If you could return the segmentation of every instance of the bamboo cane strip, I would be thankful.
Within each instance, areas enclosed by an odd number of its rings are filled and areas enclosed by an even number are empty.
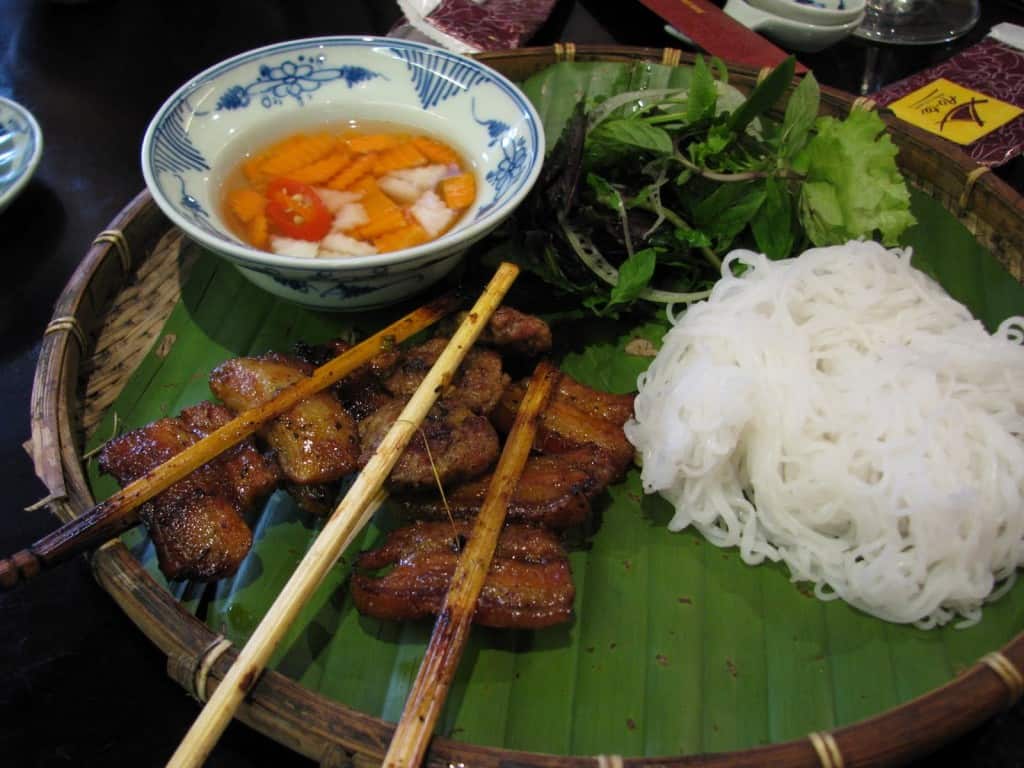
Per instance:
[[[34,576],[43,568],[52,566],[112,538],[136,523],[138,518],[130,513],[196,469],[253,434],[266,422],[281,415],[309,396],[325,389],[378,354],[434,323],[454,310],[458,304],[454,294],[446,294],[407,315],[320,367],[311,375],[284,389],[264,404],[248,410],[78,517],[6,560],[0,560],[0,588],[10,588]]]
[[[436,621],[430,641],[384,761],[385,768],[415,768],[422,760],[435,725],[441,711],[468,637],[478,598],[483,587],[505,519],[508,504],[516,488],[533,444],[539,420],[561,373],[547,362],[538,364],[525,394],[465,548],[458,560],[444,603]]]
[[[518,274],[518,268],[511,264],[502,264],[470,312],[421,383],[282,590],[203,709],[168,763],[169,767],[199,766],[203,763],[244,697],[253,686],[283,636],[343,550],[372,515],[372,502],[383,499],[382,486],[394,465],[443,389],[450,380]]]

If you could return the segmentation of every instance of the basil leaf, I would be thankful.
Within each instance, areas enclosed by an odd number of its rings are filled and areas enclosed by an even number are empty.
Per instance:
[[[647,248],[636,252],[631,258],[623,262],[619,269],[619,278],[617,284],[612,288],[608,307],[631,302],[648,286],[653,275],[656,261],[656,250],[652,248]]]
[[[758,249],[773,259],[782,259],[790,255],[795,241],[793,226],[793,201],[786,183],[774,177],[766,179],[764,202],[751,221],[751,226]]]
[[[674,236],[676,240],[692,247],[710,247],[711,241],[707,233],[699,230],[677,227],[674,231]]]
[[[766,195],[764,179],[749,182],[721,184],[708,196],[698,203],[693,212],[693,221],[697,229],[703,230],[715,240],[719,250],[726,248],[751,220],[763,204]]]
[[[686,108],[686,117],[689,124],[714,116],[717,101],[717,91],[713,77],[702,56],[697,55],[693,68],[692,77]]]
[[[719,123],[711,125],[704,142],[695,142],[689,145],[688,149],[691,161],[701,167],[707,167],[709,160],[721,154],[727,150],[735,137],[735,133],[729,129],[727,124]]]
[[[650,125],[641,120],[620,118],[606,120],[593,129],[587,137],[584,153],[588,163],[596,165],[608,165],[624,160],[635,161],[638,152],[668,155],[674,151],[674,146],[669,133],[659,127]]]
[[[781,154],[785,157],[792,157],[805,146],[810,131],[814,125],[820,106],[820,88],[812,73],[807,73],[790,97],[784,117]]]
[[[729,129],[737,134],[742,133],[754,119],[771,108],[783,94],[793,80],[795,69],[795,58],[790,56],[772,71],[751,93],[747,99],[736,111],[732,113],[727,124]]]

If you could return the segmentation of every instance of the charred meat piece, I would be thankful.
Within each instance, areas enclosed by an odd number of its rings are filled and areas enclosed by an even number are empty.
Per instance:
[[[380,408],[393,398],[408,399],[415,391],[448,343],[448,338],[436,337],[419,345],[403,350],[393,350],[381,353],[339,382],[334,389],[347,410],[360,421]],[[509,380],[503,371],[501,357],[494,350],[474,348],[468,352],[455,377],[442,394],[441,398],[456,402],[477,413],[486,415],[493,409]],[[347,342],[336,340],[320,346],[300,345],[299,352],[303,360],[319,366],[351,347]]]
[[[358,437],[355,422],[332,393],[319,391],[261,429],[261,434],[275,451],[285,477],[291,482],[301,484],[332,482],[355,470],[359,450]],[[210,376],[210,387],[214,394],[236,413],[259,405],[269,400],[279,391],[308,375],[312,369],[307,363],[282,355],[271,355],[230,359],[216,368]]]
[[[561,386],[545,409],[533,448],[544,453],[562,453],[590,444],[596,445],[608,455],[613,470],[613,481],[622,477],[632,460],[635,451],[625,436],[621,424],[611,420],[607,420],[596,414],[592,403],[604,397],[610,397],[574,382],[574,398],[563,395]],[[516,382],[506,389],[499,404],[491,414],[491,419],[501,432],[507,432],[511,427],[527,387],[524,382]],[[590,402],[591,406],[584,411],[584,407]]]
[[[583,523],[590,512],[590,500],[602,492],[615,475],[616,467],[610,456],[597,446],[589,445],[564,453],[530,456],[507,508],[507,519],[511,522],[542,525],[558,531]],[[416,518],[436,520],[447,519],[448,511],[456,518],[471,518],[479,512],[492,477],[490,473],[482,477],[446,490],[447,509],[438,496],[403,499],[403,503],[408,513]]]
[[[479,343],[496,347],[526,357],[535,357],[549,352],[552,346],[552,333],[547,323],[539,317],[521,312],[511,307],[501,306],[493,314],[479,337]],[[453,333],[455,328],[465,317],[467,313],[462,313],[451,321],[442,324],[446,332]]]
[[[386,575],[377,578],[361,573],[353,576],[351,586],[354,603],[360,612],[377,618],[395,620],[417,619],[437,613],[442,607],[463,543],[471,533],[472,523],[460,521],[453,527],[449,522],[418,523],[393,531],[381,548],[360,555],[357,566],[363,569],[377,569],[395,565]],[[556,536],[540,528],[510,524],[501,532],[492,563],[478,601],[474,621],[482,625],[505,628],[536,629],[568,621],[571,617],[575,590],[566,553]]]
[[[496,460],[499,452],[499,440],[494,428],[488,420],[465,407],[446,402],[438,402],[433,407],[392,470],[388,483],[392,489],[409,492],[419,489],[435,488],[439,478],[443,486],[477,477],[488,470]],[[394,400],[358,424],[363,447],[359,459],[360,467],[365,466],[381,441],[404,407],[404,402]]]
[[[315,517],[327,517],[333,512],[336,506],[340,489],[340,483],[323,483],[301,484],[286,482],[285,489],[300,509]]]
[[[200,581],[212,581],[234,574],[252,546],[252,535],[248,526],[235,509],[224,497],[208,496],[199,488],[191,486],[188,493],[177,494],[172,502],[163,501],[154,505],[146,504],[139,514],[147,525],[157,552],[160,570],[169,579],[188,579]]]
[[[615,424],[621,427],[628,419],[632,417],[635,395],[631,394],[619,395],[595,390],[580,383],[568,375],[563,373],[559,381],[553,399],[573,406],[590,415]]]
[[[260,454],[250,440],[246,440],[198,469],[143,505],[138,512],[149,530],[156,547],[161,571],[170,579],[212,580],[233,574],[251,546],[251,533],[241,515],[256,501],[273,490],[279,479],[279,470],[273,460]],[[165,418],[115,438],[104,446],[99,458],[101,471],[111,474],[123,486],[141,477],[230,420],[232,415],[228,409],[211,403],[203,403],[184,410],[178,418]]]
[[[494,350],[474,348],[469,351],[449,386],[441,394],[441,398],[461,405],[476,413],[486,415],[494,408],[509,380],[502,370],[502,360]],[[392,371],[383,382],[385,388],[397,398],[406,399],[412,395],[441,354],[449,340],[440,336],[404,351]]]
[[[271,492],[280,480],[280,470],[273,457],[261,453],[250,438],[224,454],[208,466],[215,464],[226,488],[230,488],[235,505],[242,512],[246,511]],[[208,401],[204,401],[196,405],[183,409],[178,417],[184,427],[199,439],[203,438],[228,423],[235,415],[223,406]]]
[[[535,357],[549,352],[552,346],[552,336],[550,328],[546,322],[538,317],[526,314],[512,308],[503,306],[498,308],[493,314],[480,340],[484,343],[507,349],[528,357]]]
[[[334,387],[335,393],[345,409],[349,413],[359,422],[390,401],[392,397],[383,384],[381,379],[390,373],[399,356],[398,351],[380,354],[339,381]],[[296,350],[298,356],[304,361],[316,366],[320,366],[337,356],[352,348],[352,344],[342,340],[333,340],[321,345],[298,344]]]

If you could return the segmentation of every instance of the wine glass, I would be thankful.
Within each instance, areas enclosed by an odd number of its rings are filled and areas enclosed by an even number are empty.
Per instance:
[[[979,0],[867,0],[864,20],[854,34],[859,37],[876,42],[910,45],[921,45],[947,42],[962,36],[974,26],[980,15]]]

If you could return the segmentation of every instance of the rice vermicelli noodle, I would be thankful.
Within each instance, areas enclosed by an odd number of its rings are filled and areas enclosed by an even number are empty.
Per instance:
[[[980,619],[982,602],[1010,586],[1024,554],[1024,319],[1010,318],[993,334],[931,279],[910,265],[910,251],[889,250],[868,241],[840,246],[813,249],[796,258],[778,261],[747,251],[732,251],[710,296],[675,319],[648,371],[640,377],[634,417],[625,433],[642,454],[644,491],[661,493],[677,510],[668,527],[677,531],[693,525],[716,546],[738,547],[746,564],[783,560],[795,580],[812,582],[820,599],[839,598],[889,621],[936,627],[961,615],[966,625]]]

